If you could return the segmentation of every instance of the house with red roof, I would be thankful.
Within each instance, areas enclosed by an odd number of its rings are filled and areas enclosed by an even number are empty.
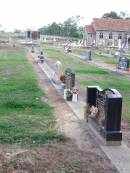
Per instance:
[[[99,18],[94,18],[92,23],[90,25],[86,25],[84,28],[84,34],[83,38],[84,42],[84,45],[89,47],[93,46],[100,47],[110,47],[125,48],[125,47],[129,48],[130,46],[130,20],[121,19]]]

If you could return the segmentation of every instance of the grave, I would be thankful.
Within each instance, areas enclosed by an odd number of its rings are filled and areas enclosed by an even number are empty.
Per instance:
[[[68,89],[72,89],[75,85],[75,71],[73,69],[69,68],[68,67],[65,71],[65,80],[66,88]]]
[[[119,57],[118,65],[117,68],[123,70],[128,71],[129,67],[129,59],[126,57]]]
[[[85,60],[92,60],[91,51],[87,51],[85,55]]]
[[[34,47],[34,45],[32,45],[31,49],[31,53],[34,53],[35,52]]]
[[[65,71],[65,87],[64,94],[64,98],[69,101],[77,102],[78,98],[78,91],[76,87],[75,86],[75,71],[72,69],[71,68],[67,68]]]
[[[62,63],[60,61],[56,61],[54,64],[53,68],[54,72],[52,74],[52,79],[54,83],[58,84],[60,82],[61,78],[61,75],[63,78],[62,72],[63,74],[62,69]]]
[[[119,146],[120,145],[122,140],[121,123],[122,105],[122,97],[120,93],[115,89],[104,89],[104,90],[97,86],[88,86],[87,89],[87,95],[86,99],[87,105],[91,106],[89,107],[95,106],[97,109],[98,111],[92,118],[90,114],[90,118],[93,123],[97,125],[94,127],[98,127],[98,129],[103,137],[104,137],[107,143],[107,144],[111,144],[113,142],[118,142]]]
[[[44,63],[44,59],[45,59],[42,51],[41,51],[39,56],[38,57],[40,61],[41,64]]]

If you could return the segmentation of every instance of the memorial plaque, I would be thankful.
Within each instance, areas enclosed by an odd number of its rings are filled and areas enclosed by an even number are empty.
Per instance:
[[[129,59],[125,57],[120,57],[118,63],[118,69],[121,69],[127,71],[129,67]]]

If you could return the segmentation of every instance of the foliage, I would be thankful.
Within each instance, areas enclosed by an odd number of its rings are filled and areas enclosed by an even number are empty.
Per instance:
[[[106,18],[119,19],[128,19],[126,20],[130,19],[130,16],[127,12],[123,11],[122,10],[119,14],[119,16],[116,12],[112,11],[108,13],[105,13],[102,17],[102,18]]]
[[[72,90],[68,89],[67,88],[66,93],[67,97],[71,97],[73,93],[72,94]]]
[[[45,26],[39,29],[40,30],[42,34],[47,35],[54,35],[61,36],[70,37],[81,38],[82,36],[82,27],[78,27],[78,23],[81,19],[82,18],[78,15],[75,17],[73,17],[73,16],[62,23],[58,23],[54,22],[53,23],[48,25],[49,26]]]
[[[116,12],[112,11],[110,13],[106,13],[101,17],[104,18],[108,18],[117,19],[121,19],[121,18]]]

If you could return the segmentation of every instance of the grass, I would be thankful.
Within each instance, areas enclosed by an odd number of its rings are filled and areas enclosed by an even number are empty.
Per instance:
[[[117,60],[116,59],[103,54],[102,55],[100,51],[100,54],[99,51],[92,51],[92,59],[96,61],[100,61],[101,63],[101,61],[107,64],[117,64]],[[80,55],[85,57],[85,55],[88,50],[88,49],[83,48],[85,49],[81,48],[73,48],[73,52]],[[104,52],[105,54],[105,51]]]
[[[126,79],[126,77],[121,76],[121,75],[110,72],[111,71],[104,70],[93,65],[87,63],[80,59],[76,57],[72,57],[71,55],[67,54],[65,54],[59,49],[48,47],[44,47],[44,51],[47,57],[50,58],[61,61],[63,65],[63,69],[65,69],[69,67],[75,69],[76,73],[76,83],[78,83],[82,88],[86,88],[86,86],[91,85],[98,85],[103,88],[114,88],[116,89],[122,94],[123,98],[123,117],[129,121],[130,123],[130,106],[129,108],[130,102],[130,79]]]
[[[55,120],[53,116],[53,108],[49,106],[46,102],[41,101],[41,97],[45,94],[39,89],[37,82],[36,74],[34,73],[33,68],[28,62],[27,57],[25,53],[22,49],[16,48],[11,48],[7,49],[0,50],[0,108],[0,143],[11,143],[28,144],[32,145],[33,144],[42,144],[54,139],[63,140],[65,139],[63,135],[58,133],[54,130]]]

